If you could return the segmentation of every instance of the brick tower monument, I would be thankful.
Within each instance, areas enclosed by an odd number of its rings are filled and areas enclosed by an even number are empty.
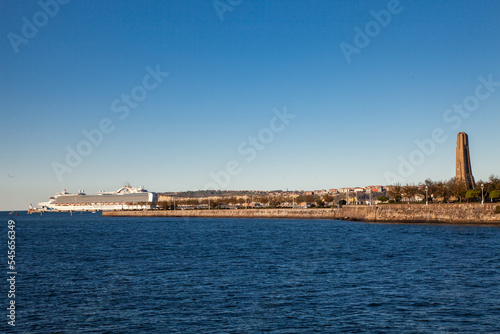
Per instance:
[[[468,136],[465,132],[460,132],[457,136],[456,161],[456,181],[463,182],[466,186],[467,190],[475,189],[475,181],[472,172],[470,159],[469,148]]]

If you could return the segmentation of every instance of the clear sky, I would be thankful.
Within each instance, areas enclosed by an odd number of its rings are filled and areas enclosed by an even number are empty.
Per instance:
[[[500,173],[498,130],[500,122],[500,2],[495,0],[411,1],[251,0],[91,1],[70,1],[66,0],[16,1],[0,0],[0,210],[26,209],[29,203],[44,201],[64,187],[71,193],[83,188],[87,193],[116,190],[126,182],[156,192],[194,190],[216,187],[221,189],[308,190],[390,183],[394,180],[404,183],[449,179],[455,175],[455,139],[458,131],[469,133],[472,167],[476,180]]]

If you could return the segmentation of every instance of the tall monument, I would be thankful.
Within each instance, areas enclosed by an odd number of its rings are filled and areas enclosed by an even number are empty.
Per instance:
[[[457,136],[456,161],[456,180],[465,184],[468,190],[475,188],[475,181],[472,172],[470,158],[469,147],[468,136],[465,132],[460,132]]]

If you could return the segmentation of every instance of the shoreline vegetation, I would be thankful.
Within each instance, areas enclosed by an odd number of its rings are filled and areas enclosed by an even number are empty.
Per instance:
[[[272,191],[237,191],[205,190],[181,192],[158,193],[159,197],[157,207],[164,210],[189,209],[204,209],[265,208],[324,208],[341,207],[347,204],[353,205],[368,204],[382,204],[387,203],[391,204],[406,203],[410,204],[425,203],[474,203],[487,202],[492,203],[500,201],[500,178],[491,174],[488,181],[478,181],[474,189],[468,189],[463,182],[458,182],[455,177],[445,181],[435,181],[428,179],[418,184],[397,184],[386,186],[377,186],[346,188],[316,191],[284,191],[280,190]]]

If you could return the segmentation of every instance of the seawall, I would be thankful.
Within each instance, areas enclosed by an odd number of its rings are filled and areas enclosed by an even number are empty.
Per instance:
[[[111,217],[200,217],[223,218],[263,218],[286,219],[331,219],[376,222],[430,223],[453,223],[476,224],[500,224],[500,214],[495,214],[495,209],[500,203],[487,203],[483,206],[475,204],[432,204],[427,206],[423,205],[394,204],[369,206],[363,205],[351,205],[340,208],[314,209],[272,209],[204,210],[161,210],[139,211],[105,211],[101,215]]]

